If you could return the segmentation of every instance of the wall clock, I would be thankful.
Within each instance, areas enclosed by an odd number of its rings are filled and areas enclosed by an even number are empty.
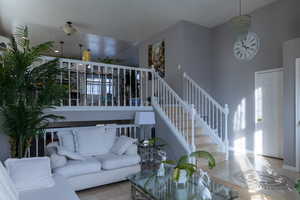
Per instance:
[[[234,44],[233,51],[234,54],[237,59],[240,60],[249,61],[253,59],[256,55],[257,54],[260,47],[260,40],[256,33],[252,32],[250,32],[244,37],[239,37]]]

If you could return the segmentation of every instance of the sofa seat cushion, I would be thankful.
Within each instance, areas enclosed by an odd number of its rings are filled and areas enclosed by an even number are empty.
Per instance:
[[[40,189],[34,190],[30,190],[21,192],[19,200],[79,200],[79,198],[74,191],[71,186],[64,177],[62,177],[57,175],[53,177],[55,184],[53,187]]]
[[[117,155],[112,153],[108,153],[106,154],[94,156],[97,160],[101,162],[102,168],[102,169],[107,170],[118,169],[120,168],[138,164],[140,161],[140,156],[138,155]]]
[[[101,171],[101,163],[97,160],[93,158],[88,158],[84,160],[68,160],[67,164],[64,166],[53,169],[54,173],[62,176],[67,178],[69,177],[81,175],[86,174],[93,173]]]

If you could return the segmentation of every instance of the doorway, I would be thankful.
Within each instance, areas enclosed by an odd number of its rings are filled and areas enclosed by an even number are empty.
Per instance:
[[[255,124],[254,147],[255,153],[260,155],[283,159],[283,155],[283,91],[283,68],[279,68],[265,71],[259,71],[255,73]]]

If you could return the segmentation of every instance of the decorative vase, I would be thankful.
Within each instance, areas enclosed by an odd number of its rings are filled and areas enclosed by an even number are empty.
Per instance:
[[[177,200],[188,199],[188,193],[186,189],[184,188],[177,188],[176,190],[176,194],[175,199]]]
[[[180,184],[185,184],[187,181],[187,172],[184,170],[180,170],[179,173],[179,177],[177,183]]]
[[[210,184],[211,181],[209,175],[208,177],[208,173],[203,171],[203,170],[200,169],[199,174],[198,184],[199,192],[200,192],[199,194],[201,197],[201,199],[206,200],[212,200],[212,196],[211,193],[208,188]]]
[[[199,184],[203,184],[205,187],[209,187],[211,181],[209,176],[207,172],[205,172],[201,169],[200,168],[199,174],[199,178],[198,182]]]
[[[212,196],[211,193],[207,187],[201,182],[198,184],[199,195],[201,196],[201,200],[212,200]]]
[[[165,167],[163,163],[161,163],[157,173],[157,176],[161,177],[165,176]]]

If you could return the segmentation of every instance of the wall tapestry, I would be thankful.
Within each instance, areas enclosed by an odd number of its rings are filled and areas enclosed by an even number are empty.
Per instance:
[[[159,73],[162,78],[166,77],[165,76],[165,43],[166,42],[162,41],[151,45],[149,45],[148,50],[148,62],[149,66],[153,66],[155,70]]]

